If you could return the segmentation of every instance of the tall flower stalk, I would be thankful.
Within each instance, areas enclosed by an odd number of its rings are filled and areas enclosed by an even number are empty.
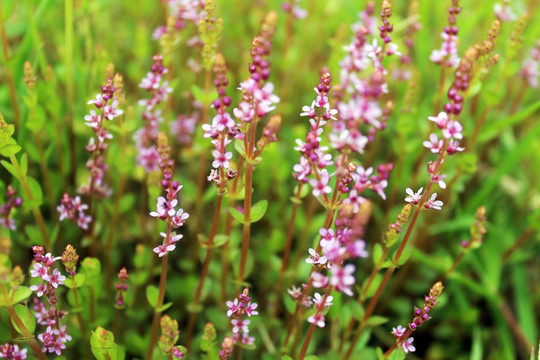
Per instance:
[[[174,160],[171,160],[167,137],[164,133],[159,133],[157,138],[159,161],[159,166],[163,175],[161,186],[166,193],[166,197],[160,196],[157,199],[156,211],[150,212],[150,215],[157,218],[166,223],[166,232],[159,233],[163,238],[162,243],[152,250],[162,259],[162,265],[158,293],[155,303],[154,315],[151,328],[149,344],[146,359],[151,360],[157,339],[157,333],[160,316],[163,310],[163,306],[167,274],[168,254],[176,248],[176,242],[181,239],[183,235],[174,233],[172,228],[178,228],[182,226],[189,215],[184,212],[182,208],[176,209],[178,203],[177,196],[182,187],[178,182],[173,180]]]

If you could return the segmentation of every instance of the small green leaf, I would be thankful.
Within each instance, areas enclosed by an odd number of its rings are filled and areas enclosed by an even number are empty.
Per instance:
[[[159,291],[157,287],[152,285],[149,285],[146,289],[146,296],[149,303],[152,307],[156,308],[157,304],[158,297]]]
[[[79,288],[84,284],[86,277],[86,275],[81,273],[77,273],[79,274],[76,274],[73,280],[71,278],[67,278],[64,282],[66,286],[67,287],[72,289],[75,288]]]
[[[214,242],[213,247],[215,248],[223,246],[229,239],[229,236],[222,234],[220,235],[216,235],[214,239]]]
[[[369,326],[378,326],[388,322],[389,319],[385,317],[381,316],[373,316],[369,318],[366,323]]]
[[[293,358],[291,356],[287,355],[283,355],[281,358],[281,360],[293,360]]]
[[[27,299],[27,298],[31,296],[32,292],[28,287],[23,286],[19,286],[15,291],[13,295],[12,301],[12,305],[18,304],[19,303]]]
[[[268,205],[268,201],[266,200],[261,200],[253,205],[251,209],[250,222],[253,223],[259,221],[264,215],[267,209]]]
[[[7,161],[3,160],[0,161],[0,162],[8,171],[11,175],[18,179],[19,177],[12,164]]]
[[[19,304],[14,306],[15,312],[21,320],[24,326],[30,334],[33,334],[36,326],[36,321],[34,316],[26,306]],[[24,335],[17,325],[12,318],[12,323],[15,329],[22,335]]]
[[[114,336],[111,332],[99,327],[94,331],[93,331],[90,339],[91,349],[93,354],[97,360],[118,360],[123,358],[122,352],[114,342]]]
[[[0,148],[0,155],[7,157],[13,156],[14,155],[22,149],[19,145],[15,144],[6,144]]]
[[[307,360],[319,360],[319,358],[315,355],[309,355],[304,358]]]
[[[243,224],[245,222],[244,219],[244,214],[239,211],[235,208],[231,207],[228,207],[229,214],[237,221]]]
[[[242,157],[246,158],[247,156],[246,157],[245,145],[243,141],[239,139],[236,139],[234,143],[234,147]]]
[[[157,308],[156,307],[156,312],[162,312],[166,310],[172,306],[173,304],[172,302],[168,302],[168,303],[162,305],[161,307]]]
[[[21,157],[20,163],[20,167],[23,175],[26,176],[28,169],[28,157],[27,153],[23,153]]]
[[[404,249],[399,259],[397,259],[396,265],[399,266],[400,266],[406,263],[408,260],[412,252],[413,248],[414,247],[409,244]],[[395,253],[394,256],[393,258],[395,258]]]
[[[379,243],[378,243],[374,245],[372,253],[374,264],[377,264],[382,256],[383,250],[382,245]]]

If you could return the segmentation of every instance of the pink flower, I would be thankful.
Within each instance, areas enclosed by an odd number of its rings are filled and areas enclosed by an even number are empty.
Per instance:
[[[236,335],[241,329],[243,333],[248,333],[249,331],[248,325],[250,324],[250,320],[245,320],[233,319],[232,318],[231,323],[233,326],[232,332],[233,331]]]
[[[61,274],[58,269],[55,268],[52,273],[53,274],[48,274],[44,276],[43,275],[43,279],[49,283],[49,284],[55,288],[59,287],[57,286],[65,284],[63,282],[66,278],[65,276],[61,275]]]
[[[35,291],[37,292],[37,296],[40,297],[46,292],[47,288],[48,287],[44,284],[36,284],[38,285],[34,285],[30,286],[30,290]]]
[[[167,216],[171,216],[171,217],[175,215],[175,207],[178,203],[178,200],[174,199],[170,202],[165,199],[164,197],[160,196],[159,196],[157,200],[156,211],[154,212],[150,212],[150,215],[154,217],[158,217],[162,219],[168,218],[167,217]]]
[[[416,349],[412,344],[414,340],[414,338],[408,338],[407,340],[402,343],[401,344],[402,347],[404,352],[406,353],[410,352],[414,352]]]
[[[440,129],[444,129],[446,126],[448,121],[448,117],[446,113],[445,112],[441,112],[436,116],[429,116],[428,119],[436,123],[438,128]]]
[[[238,118],[240,120],[246,122],[251,122],[253,119],[255,115],[255,111],[254,110],[249,103],[245,102],[241,102],[238,108],[233,109],[234,116]]]
[[[316,292],[313,297],[313,301],[317,306],[320,310],[321,309],[324,307],[329,307],[333,305],[332,300],[333,302],[333,296],[327,296],[325,301],[324,304],[322,304],[323,300],[323,296]]]
[[[218,113],[213,119],[212,124],[214,127],[215,125],[216,130],[221,132],[222,131],[228,128],[230,129],[234,127],[236,123],[235,122],[228,113],[224,113],[223,115]]]
[[[319,265],[324,265],[327,261],[326,257],[321,255],[317,253],[314,249],[310,248],[308,251],[310,255],[311,256],[306,259],[306,263],[316,265],[321,264]]]
[[[424,141],[423,144],[426,148],[430,149],[432,153],[438,153],[442,150],[443,141],[438,139],[437,135],[433,133],[430,136],[430,141]]]
[[[86,126],[87,125],[95,129],[97,129],[101,120],[100,115],[96,114],[97,113],[93,110],[90,110],[90,114],[83,117],[86,122]]]
[[[411,202],[414,204],[418,204],[418,203],[422,196],[421,194],[423,190],[423,187],[422,187],[417,191],[419,192],[414,193],[412,189],[407,187],[406,192],[408,195],[405,199],[405,201],[411,203]]]
[[[329,175],[327,170],[323,169],[320,173],[320,179],[318,180],[314,179],[310,179],[309,182],[313,187],[314,188],[312,193],[316,198],[324,193],[326,194],[331,193],[332,189],[328,184],[330,179],[330,175]]]
[[[185,212],[184,211],[184,210],[180,208],[172,218],[172,223],[174,227],[178,227],[182,226],[185,222],[186,219],[189,218],[189,214]]]
[[[433,193],[430,199],[424,205],[424,207],[428,209],[432,209],[441,210],[443,205],[443,202],[439,200],[436,200],[437,193]]]
[[[400,325],[399,324],[397,328],[394,327],[391,333],[397,338],[403,336],[406,331],[406,329]]]
[[[458,140],[463,138],[463,136],[461,133],[462,129],[463,131],[463,126],[457,121],[449,121],[443,131],[443,136],[446,138],[453,138],[458,139]]]
[[[213,151],[214,160],[212,164],[213,168],[220,168],[218,167],[228,168],[229,166],[229,161],[232,157],[232,152],[223,153],[217,150]]]
[[[307,178],[311,173],[311,167],[307,159],[303,156],[301,156],[300,159],[300,164],[293,165],[293,169],[296,173],[296,179],[299,181],[307,182]]]
[[[308,318],[308,322],[314,324],[316,324],[318,327],[323,328],[325,327],[325,317],[319,312],[314,315],[309,317]]]
[[[322,288],[328,285],[328,277],[322,274],[317,272],[313,272],[311,276],[312,278],[312,283],[313,287],[318,288]]]
[[[104,101],[102,97],[102,94],[97,94],[96,96],[96,100],[90,100],[86,103],[89,104],[94,104],[97,108],[101,108],[104,104]]]
[[[287,289],[287,291],[292,298],[294,299],[298,299],[302,294],[302,289],[293,285],[291,289]]]
[[[246,306],[244,310],[246,314],[249,317],[256,315],[258,315],[258,311],[254,310],[258,307],[258,304],[249,302]]]
[[[168,252],[172,251],[175,249],[175,245],[169,245],[161,244],[163,245],[159,245],[153,249],[153,253],[154,252],[160,256],[158,257],[161,257],[167,254],[168,254]]]
[[[235,299],[234,302],[228,301],[226,302],[227,308],[228,306],[227,316],[230,317],[240,311],[240,309],[238,305],[238,299]]]
[[[457,152],[461,152],[465,150],[464,148],[459,146],[459,142],[454,140],[455,139],[451,139],[449,142],[448,146],[446,152],[447,150],[448,155],[452,155],[456,153]]]
[[[331,270],[332,276],[330,280],[330,284],[336,287],[337,290],[340,291],[349,296],[353,296],[353,291],[349,288],[355,283],[355,279],[353,275],[355,271],[355,266],[352,264],[348,264],[343,267],[336,265],[332,266]]]
[[[34,269],[30,271],[32,277],[37,277],[44,278],[44,276],[46,276],[48,272],[48,268],[44,266],[40,263],[34,263],[33,267]]]

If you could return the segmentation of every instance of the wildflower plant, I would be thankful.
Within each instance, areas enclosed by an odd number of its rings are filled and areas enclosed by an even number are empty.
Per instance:
[[[538,338],[536,280],[539,220],[539,103],[535,92],[540,72],[538,12],[534,1],[471,1],[461,0],[394,2],[388,0],[351,2],[283,1],[140,0],[136,7],[124,0],[108,5],[67,0],[62,8],[49,3],[0,1],[0,59],[3,84],[0,103],[0,358],[192,359],[353,359],[456,358],[535,358]]]

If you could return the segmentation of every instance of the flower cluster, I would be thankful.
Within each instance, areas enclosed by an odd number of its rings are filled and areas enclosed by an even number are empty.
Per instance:
[[[393,109],[393,105],[389,103],[384,107],[380,102],[389,89],[384,79],[387,73],[382,63],[384,56],[401,55],[397,50],[397,45],[391,42],[390,34],[393,30],[393,25],[390,24],[389,19],[392,13],[390,2],[384,0],[381,12],[382,25],[377,29],[376,25],[377,20],[374,15],[374,6],[371,2],[367,4],[366,10],[360,13],[361,20],[352,26],[356,36],[351,43],[343,48],[347,53],[346,57],[339,63],[341,68],[340,77],[340,91],[336,92],[337,107],[340,115],[333,124],[333,129],[330,138],[332,146],[340,151],[347,149],[362,154],[368,142],[373,140],[376,132],[386,127],[385,121]],[[377,44],[377,30],[383,41],[382,47]]]
[[[293,0],[289,2],[283,2],[281,6],[284,11],[291,14],[294,18],[298,19],[302,19],[306,17],[307,15],[307,11],[299,6],[298,4],[301,0]]]
[[[477,248],[481,246],[483,239],[484,235],[486,232],[486,211],[484,205],[478,209],[475,215],[475,222],[471,226],[470,230],[471,236],[470,241],[463,241],[462,246],[466,249]]]
[[[66,347],[65,343],[71,340],[71,336],[67,333],[65,325],[58,329],[54,329],[50,326],[48,326],[45,332],[38,335],[38,339],[43,343],[42,351],[45,352],[56,353],[56,355],[60,356],[62,352]]]
[[[539,86],[540,68],[540,41],[538,41],[535,46],[531,51],[530,58],[524,61],[520,71],[520,75],[531,87],[536,88]]]
[[[178,115],[175,121],[171,122],[170,127],[171,134],[175,135],[177,140],[178,144],[183,145],[188,145],[192,143],[192,136],[195,132],[197,122],[200,116],[198,112],[193,112],[187,115],[183,114]]]
[[[293,169],[296,174],[296,179],[300,182],[307,182],[309,176],[313,174],[316,177],[309,179],[309,181],[313,188],[313,195],[316,196],[326,195],[332,191],[329,185],[330,175],[326,167],[333,164],[332,156],[328,151],[328,147],[321,145],[321,136],[323,132],[323,127],[329,119],[335,118],[337,111],[336,109],[331,109],[327,96],[331,88],[331,75],[327,72],[321,73],[320,82],[315,89],[317,96],[316,100],[309,106],[303,106],[301,116],[308,116],[310,123],[310,130],[306,136],[305,142],[299,139],[296,140],[297,145],[294,149],[302,153],[299,164],[294,165]]]
[[[503,0],[503,3],[496,3],[493,8],[496,16],[500,21],[505,21],[505,22],[517,20],[517,16],[514,12],[510,6],[510,0]]]
[[[204,0],[169,0],[165,1],[169,14],[174,17],[174,29],[181,30],[185,28],[188,22],[196,24],[204,17]],[[159,40],[167,32],[167,28],[164,26],[160,26],[154,30],[153,35],[154,40]],[[189,43],[193,43],[192,39]]]
[[[187,351],[185,347],[181,346],[174,346],[178,340],[180,331],[178,329],[178,324],[176,320],[172,319],[167,315],[163,315],[160,320],[160,325],[162,334],[159,338],[159,346],[164,353],[169,354],[169,358],[182,359]]]
[[[103,181],[104,176],[107,169],[104,159],[104,153],[108,146],[107,140],[113,137],[104,126],[104,120],[111,120],[123,114],[123,111],[117,108],[118,102],[114,95],[116,89],[113,84],[112,80],[108,80],[106,85],[102,86],[101,93],[96,95],[96,99],[88,101],[88,104],[93,104],[98,111],[90,110],[90,114],[85,116],[86,125],[90,126],[95,131],[95,137],[90,138],[89,142],[85,149],[90,153],[90,158],[85,165],[90,171],[90,177],[88,183],[81,186],[79,192],[83,194],[96,194],[102,197],[108,197],[111,193],[111,189]]]
[[[20,349],[18,345],[12,345],[8,343],[3,344],[5,345],[0,346],[0,358],[6,359],[17,360],[23,360],[27,358],[27,349],[24,348]]]
[[[117,276],[120,282],[115,285],[117,293],[115,306],[119,309],[121,309],[125,307],[123,293],[127,291],[127,285],[126,283],[129,276],[125,267],[123,267],[120,271]]]
[[[76,223],[81,229],[88,230],[88,225],[92,220],[91,216],[85,214],[85,212],[88,208],[88,205],[82,203],[79,196],[72,198],[65,192],[60,202],[60,205],[57,206],[57,210],[60,214],[59,219],[61,221],[65,219],[68,219]]]
[[[159,124],[162,122],[161,110],[155,108],[160,104],[167,99],[169,93],[173,91],[168,85],[168,81],[164,80],[164,76],[168,71],[163,65],[163,56],[156,54],[153,58],[153,63],[151,70],[141,82],[139,86],[152,94],[150,99],[139,100],[139,105],[144,106],[142,116],[145,121],[144,126],[135,133],[134,138],[138,152],[137,159],[137,164],[144,167],[147,173],[158,169],[159,157],[155,150],[156,138],[157,140]]]
[[[275,109],[274,105],[278,103],[280,99],[273,93],[274,89],[274,85],[269,82],[265,83],[268,79],[270,75],[270,62],[266,59],[270,53],[272,42],[272,38],[276,30],[277,14],[271,11],[265,18],[261,27],[261,33],[253,39],[251,50],[252,62],[249,67],[250,78],[240,83],[239,91],[242,90],[242,99],[237,108],[233,110],[234,115],[240,122],[240,129],[243,133],[237,135],[237,138],[242,138],[246,136],[246,131],[254,121],[265,116],[270,112]]]
[[[417,349],[412,345],[414,338],[408,336],[425,322],[431,319],[429,315],[430,310],[438,304],[437,300],[440,296],[444,288],[441,282],[437,282],[430,290],[429,295],[426,296],[423,306],[419,308],[415,306],[413,312],[414,316],[413,320],[409,325],[409,330],[408,330],[400,325],[396,328],[393,328],[392,333],[396,338],[396,344],[401,346],[405,353],[413,352]]]
[[[161,185],[163,189],[167,193],[166,197],[160,196],[157,199],[156,211],[149,212],[151,216],[156,217],[163,221],[167,222],[167,232],[160,233],[164,239],[162,244],[152,250],[161,257],[174,250],[176,246],[175,243],[181,239],[184,235],[172,233],[170,228],[177,228],[181,227],[189,216],[182,208],[175,210],[178,203],[177,197],[178,193],[182,187],[178,182],[172,180],[174,166],[174,162],[170,157],[170,150],[168,143],[167,136],[163,133],[158,133],[158,142],[159,166],[163,174]]]
[[[251,298],[248,296],[249,292],[249,288],[245,288],[241,294],[233,301],[227,301],[226,304],[228,308],[227,315],[231,320],[232,330],[232,336],[228,338],[232,343],[223,341],[226,346],[222,346],[222,350],[219,352],[220,360],[227,359],[232,352],[233,345],[239,342],[245,345],[252,345],[255,339],[254,337],[249,336],[249,326],[251,322],[250,320],[245,318],[246,314],[248,318],[252,316],[258,315],[257,304],[251,302]]]
[[[38,324],[47,326],[45,332],[38,335],[38,339],[43,343],[43,352],[54,352],[58,355],[61,355],[62,350],[66,348],[65,343],[71,340],[71,336],[67,332],[65,325],[61,327],[57,321],[64,317],[65,313],[57,309],[58,299],[56,292],[58,286],[63,285],[66,278],[53,266],[56,260],[62,259],[67,268],[74,272],[75,263],[78,258],[77,254],[66,249],[62,257],[53,257],[50,253],[44,254],[44,249],[40,246],[33,246],[34,260],[33,268],[30,272],[33,278],[41,278],[43,282],[31,286],[30,289],[36,292],[38,298],[34,298],[34,304],[35,316]],[[45,294],[47,305],[37,299]]]
[[[0,224],[4,227],[12,230],[16,230],[16,228],[14,220],[9,218],[10,215],[13,209],[22,206],[22,198],[17,196],[16,190],[9,184],[6,191],[5,199],[6,203],[0,206]]]
[[[203,124],[202,128],[204,131],[204,137],[211,138],[211,141],[215,148],[213,152],[214,161],[212,163],[212,169],[207,181],[214,181],[219,189],[220,193],[224,193],[227,185],[227,180],[231,179],[237,174],[230,166],[230,161],[232,157],[232,152],[226,151],[226,146],[233,140],[231,140],[238,132],[237,125],[230,115],[226,112],[226,108],[231,105],[231,99],[226,94],[226,88],[228,84],[228,80],[226,76],[227,69],[224,57],[218,53],[215,58],[215,63],[213,69],[215,76],[214,82],[216,86],[218,94],[218,98],[213,101],[213,106],[217,112],[216,116],[213,118],[211,124]]]
[[[452,0],[452,4],[448,9],[449,14],[448,19],[448,25],[441,34],[443,41],[440,49],[433,50],[430,56],[430,60],[444,67],[457,67],[460,59],[457,52],[458,40],[458,29],[456,20],[456,16],[462,11],[459,5],[459,0]]]

